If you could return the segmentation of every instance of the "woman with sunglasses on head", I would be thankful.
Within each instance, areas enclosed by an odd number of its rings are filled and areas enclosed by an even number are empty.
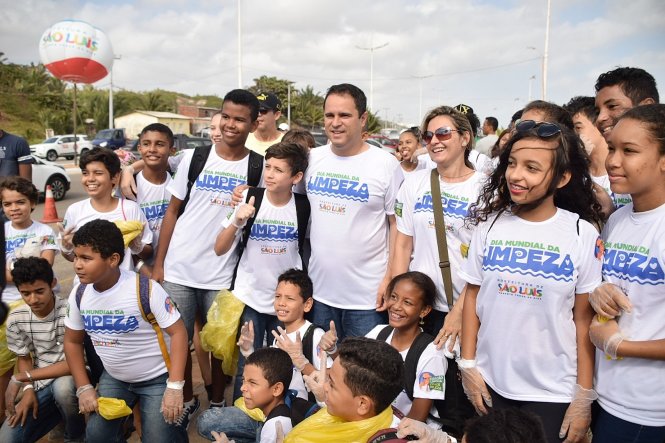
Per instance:
[[[587,294],[600,283],[602,249],[597,230],[592,223],[600,223],[600,208],[594,196],[585,153],[577,136],[564,125],[524,119],[523,115],[500,157],[499,164],[483,189],[469,222],[477,227],[473,232],[469,257],[461,276],[467,283],[463,312],[462,357],[458,362],[465,391],[479,414],[486,414],[489,407],[500,409],[515,407],[533,412],[542,419],[548,442],[584,442],[591,418],[591,404],[597,397],[593,387],[594,350],[589,338],[589,327],[593,314]]]
[[[665,441],[665,274],[665,118],[665,104],[653,104],[632,108],[620,117],[609,137],[609,150],[606,165],[613,193],[629,194],[633,202],[613,212],[603,230],[603,238],[605,246],[603,273],[604,283],[593,291],[590,300],[597,313],[612,320],[601,322],[595,319],[591,326],[591,339],[597,348],[596,384],[599,396],[593,424],[594,443],[622,442],[659,443]]]
[[[472,232],[463,224],[470,205],[476,201],[483,183],[487,178],[483,173],[476,171],[467,159],[473,138],[470,124],[464,115],[448,106],[441,106],[430,111],[424,119],[422,140],[426,143],[429,156],[435,167],[417,171],[406,177],[398,194],[396,202],[397,235],[395,253],[392,267],[393,276],[409,271],[419,271],[431,276],[437,286],[437,295],[433,311],[429,314],[431,328],[428,332],[438,334],[435,341],[439,349],[445,345],[448,353],[447,393],[454,387],[458,386],[462,405],[461,414],[473,411],[463,395],[457,374],[457,369],[451,353],[458,342],[462,324],[463,291],[465,282],[458,275],[466,258]],[[441,260],[437,243],[432,186],[433,173],[439,185],[441,206],[443,211],[444,229],[452,282],[452,289],[447,294],[439,264]]]

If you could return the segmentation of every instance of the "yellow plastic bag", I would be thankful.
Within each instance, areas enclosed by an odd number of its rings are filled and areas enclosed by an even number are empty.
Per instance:
[[[251,418],[256,421],[265,422],[266,418],[265,414],[263,412],[260,408],[251,409],[251,410],[246,407],[243,396],[235,400],[234,405],[236,407],[242,411]]]
[[[0,374],[4,374],[15,366],[17,359],[16,355],[8,349],[8,346],[6,334],[6,320],[0,327]],[[22,299],[7,303],[9,308],[8,313],[9,313],[25,303]]]
[[[127,416],[131,414],[132,410],[129,408],[124,400],[120,399],[104,397],[98,397],[98,410],[100,415],[107,420],[113,420]]]
[[[207,322],[201,331],[200,338],[203,349],[213,354],[217,359],[222,360],[222,367],[225,374],[231,375],[236,373],[239,355],[239,350],[237,346],[237,335],[239,328],[239,323],[245,305],[239,300],[228,290],[222,290],[217,295],[207,314]]]
[[[127,248],[131,242],[133,240],[142,233],[143,228],[143,224],[141,221],[133,220],[129,221],[125,220],[117,220],[114,222],[120,230],[123,235],[123,239],[125,248]]]
[[[359,421],[348,422],[338,417],[330,415],[327,411],[327,407],[322,409],[313,415],[303,421],[291,430],[286,436],[284,442],[312,443],[365,442],[373,435],[380,430],[389,428],[392,422],[392,408],[388,407],[382,412],[374,417]]]

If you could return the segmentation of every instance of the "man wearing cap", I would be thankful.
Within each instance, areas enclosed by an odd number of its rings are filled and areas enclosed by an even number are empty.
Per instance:
[[[259,101],[260,107],[259,106],[258,127],[254,132],[249,134],[246,143],[246,147],[264,156],[266,151],[272,145],[281,141],[283,134],[277,127],[277,122],[281,115],[281,102],[275,94],[269,93],[261,93],[256,96]]]

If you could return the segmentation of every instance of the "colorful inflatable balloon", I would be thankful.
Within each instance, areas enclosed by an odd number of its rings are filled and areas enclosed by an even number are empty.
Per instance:
[[[109,39],[103,31],[83,21],[71,20],[65,20],[53,25],[43,33],[39,46],[40,58],[45,67],[56,77],[62,80],[77,83],[93,83],[105,77],[110,71],[114,58],[112,47]]]

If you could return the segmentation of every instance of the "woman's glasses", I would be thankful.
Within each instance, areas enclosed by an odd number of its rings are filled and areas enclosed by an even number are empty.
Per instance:
[[[552,137],[561,133],[560,127],[556,124],[548,122],[537,122],[533,120],[518,120],[515,125],[515,131],[522,133],[527,132],[535,129],[538,136],[544,138],[548,138]]]
[[[447,127],[440,127],[433,132],[431,131],[425,131],[422,135],[422,139],[425,143],[429,144],[432,140],[435,135],[439,141],[444,141],[449,140],[452,136],[452,132],[458,132],[458,130]]]

